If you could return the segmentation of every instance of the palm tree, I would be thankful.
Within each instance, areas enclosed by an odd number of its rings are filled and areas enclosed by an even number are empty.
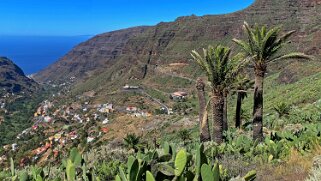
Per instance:
[[[203,49],[203,57],[198,52],[194,50],[191,54],[194,59],[205,72],[211,85],[211,91],[212,93],[211,98],[211,102],[213,118],[213,134],[212,138],[219,144],[223,142],[223,125],[224,103],[224,92],[226,88],[230,86],[233,81],[232,80],[238,72],[239,69],[238,62],[235,61],[238,59],[230,59],[230,55],[231,51],[230,48],[219,45],[215,47],[209,45],[208,49]]]
[[[191,139],[191,135],[190,131],[186,129],[183,129],[179,131],[178,134],[178,135],[183,142],[184,146],[188,145],[187,144],[187,141],[190,141]]]
[[[210,134],[208,122],[208,117],[206,113],[206,107],[205,88],[205,84],[201,78],[199,78],[196,83],[197,95],[198,95],[200,111],[199,112],[199,118],[200,136],[200,141],[203,142],[210,141]]]
[[[223,131],[227,131],[228,129],[228,123],[227,110],[228,102],[227,104],[227,99],[229,92],[230,91],[226,88],[224,91],[224,99],[223,114]]]
[[[244,51],[248,57],[252,62],[254,66],[255,80],[254,94],[253,123],[253,138],[261,141],[263,138],[263,83],[264,79],[267,69],[267,63],[273,62],[284,59],[299,58],[309,59],[310,57],[302,53],[278,54],[283,46],[288,43],[289,37],[296,31],[291,31],[284,34],[285,35],[280,35],[281,29],[279,26],[272,28],[268,30],[266,26],[262,26],[261,28],[257,25],[252,29],[245,21],[244,26],[244,30],[247,37],[246,41],[235,39],[232,40],[239,45]]]
[[[127,134],[125,138],[124,139],[124,144],[127,148],[132,149],[135,151],[136,154],[139,150],[140,138],[141,137],[139,137],[134,134]]]
[[[228,97],[229,93],[233,90],[235,90],[235,84],[239,75],[240,72],[239,71],[243,69],[244,62],[245,64],[247,60],[245,59],[243,54],[241,53],[240,53],[233,57],[232,56],[233,60],[231,61],[238,63],[236,66],[237,66],[237,72],[230,77],[230,81],[227,86],[224,90],[224,100],[223,117],[223,131],[227,131],[228,129]],[[239,60],[242,60],[242,62],[239,62]]]
[[[238,76],[235,82],[236,82],[235,87],[237,96],[237,100],[235,118],[235,127],[237,128],[241,128],[242,124],[241,119],[242,103],[243,99],[247,97],[247,90],[253,87],[254,83],[254,82],[250,80],[245,76],[239,75],[241,76]]]
[[[277,112],[279,118],[283,118],[281,117],[285,116],[289,115],[291,110],[291,106],[290,106],[283,102],[277,104],[275,104],[277,105],[273,107],[273,110]]]

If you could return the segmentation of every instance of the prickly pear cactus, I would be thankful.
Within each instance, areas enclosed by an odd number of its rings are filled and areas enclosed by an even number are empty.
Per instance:
[[[187,164],[187,154],[185,150],[180,150],[177,154],[177,155],[175,159],[175,175],[179,177],[180,176],[181,176],[184,171]]]
[[[148,171],[146,173],[146,181],[156,181],[152,173]]]

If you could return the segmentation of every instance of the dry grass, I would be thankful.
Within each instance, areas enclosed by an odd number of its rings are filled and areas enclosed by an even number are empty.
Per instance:
[[[313,165],[313,158],[318,155],[321,155],[321,146],[317,145],[313,151],[309,154],[305,155],[300,154],[297,150],[292,150],[290,155],[287,161],[279,165],[275,166],[271,165],[267,166],[266,165],[261,167],[258,172],[259,180],[266,181],[302,181],[306,179],[308,177],[310,172]]]

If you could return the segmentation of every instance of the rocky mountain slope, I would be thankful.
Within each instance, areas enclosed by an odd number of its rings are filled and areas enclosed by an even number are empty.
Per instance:
[[[321,0],[257,0],[254,4],[245,10],[225,15],[205,16],[199,17],[195,16],[181,17],[174,22],[166,23],[160,23],[156,26],[131,28],[98,35],[86,42],[79,45],[53,65],[38,73],[35,77],[37,81],[58,81],[65,80],[74,76],[81,79],[86,78],[98,73],[105,72],[114,72],[108,79],[112,79],[120,75],[130,78],[135,78],[142,79],[149,73],[153,72],[156,65],[162,65],[174,62],[187,62],[190,57],[189,52],[194,49],[206,46],[210,43],[223,42],[229,43],[230,38],[242,36],[242,24],[244,20],[250,23],[271,24],[282,24],[285,30],[296,30],[297,32],[293,39],[292,48],[301,50],[309,54],[316,55],[320,55],[321,31],[320,25],[321,19]]]
[[[28,93],[32,92],[39,88],[38,84],[30,78],[26,77],[23,71],[9,59],[5,57],[0,57],[0,95],[6,93],[19,93],[23,91],[23,92]]]
[[[160,24],[148,27],[138,27],[101,34],[79,45],[58,61],[34,76],[38,82],[61,82],[61,91],[44,101],[33,115],[32,127],[20,131],[19,139],[15,140],[22,150],[27,150],[35,163],[42,163],[50,159],[57,159],[52,153],[58,154],[62,147],[67,150],[80,143],[93,148],[108,141],[112,141],[119,144],[127,133],[133,132],[138,135],[144,132],[160,138],[166,137],[171,140],[170,133],[174,133],[181,128],[192,128],[196,125],[197,99],[195,95],[195,78],[203,75],[190,57],[191,50],[205,47],[209,44],[221,43],[233,46],[231,38],[243,36],[241,28],[244,20],[252,24],[256,23],[273,25],[282,25],[285,30],[293,30],[297,31],[288,47],[293,50],[299,50],[316,57],[316,61],[304,62],[290,60],[271,65],[269,75],[265,82],[265,110],[272,110],[276,103],[284,103],[290,105],[315,105],[320,98],[321,78],[320,48],[321,40],[321,0],[257,0],[253,5],[245,10],[225,15],[196,17],[196,16],[182,17],[173,22]],[[174,101],[169,98],[174,91],[187,93],[187,102]],[[244,115],[250,115],[252,108],[252,95],[244,101]],[[310,113],[305,114],[301,109],[297,109],[297,113],[302,113],[304,119],[319,119],[319,112],[316,117],[311,118]],[[164,115],[161,110],[165,107],[172,108],[173,115]],[[234,107],[229,107],[229,116],[233,116]],[[274,120],[274,114],[269,114],[267,120]],[[57,139],[54,144],[50,143],[53,138]],[[108,105],[113,105],[111,110],[107,109]],[[79,83],[68,86],[75,81]],[[35,139],[28,139],[30,135]],[[2,144],[11,143],[7,141]]]

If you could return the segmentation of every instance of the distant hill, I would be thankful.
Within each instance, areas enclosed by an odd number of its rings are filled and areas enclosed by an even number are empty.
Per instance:
[[[6,93],[22,93],[20,92],[30,93],[38,89],[39,87],[38,83],[37,83],[33,80],[25,76],[24,72],[15,64],[12,61],[5,57],[0,57],[0,95],[2,95]]]
[[[35,75],[35,79],[40,82],[65,82],[74,76],[79,82],[74,89],[79,93],[92,90],[102,94],[107,94],[126,84],[144,85],[150,88],[167,93],[185,88],[193,88],[194,84],[190,81],[201,75],[201,72],[191,59],[190,52],[194,49],[198,50],[211,44],[221,43],[234,46],[230,39],[243,37],[242,27],[244,20],[251,24],[283,25],[283,31],[296,30],[288,49],[302,51],[308,54],[313,55],[319,59],[321,51],[321,0],[258,0],[245,10],[225,15],[191,16],[177,18],[174,22],[164,23],[148,27],[137,27],[101,34],[96,36],[85,42],[80,44],[55,63]],[[292,60],[271,64],[270,73],[280,73],[279,82],[292,83],[301,79],[319,72],[320,62],[316,61],[307,63]],[[172,66],[185,64],[188,66]]]

